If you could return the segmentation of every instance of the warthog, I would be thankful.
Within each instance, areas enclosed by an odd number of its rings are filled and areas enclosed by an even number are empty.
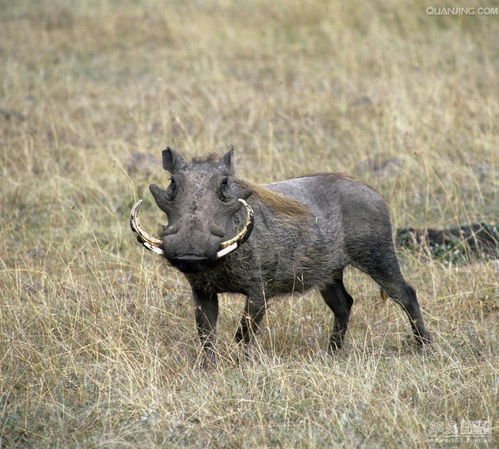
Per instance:
[[[345,267],[351,265],[370,275],[392,299],[401,306],[409,318],[416,340],[420,343],[430,342],[431,336],[425,327],[415,291],[403,278],[394,249],[390,219],[386,204],[381,195],[370,187],[339,173],[318,173],[258,186],[235,176],[231,150],[220,159],[212,155],[187,163],[176,150],[168,148],[162,152],[163,168],[171,173],[171,183],[165,191],[153,183],[150,190],[159,208],[167,214],[168,222],[160,239],[149,236],[140,225],[137,214],[142,201],[137,202],[131,212],[131,227],[143,245],[158,254],[163,254],[170,263],[184,273],[192,289],[198,333],[208,361],[214,360],[214,337],[218,314],[218,294],[224,292],[245,294],[247,298],[243,316],[235,336],[236,341],[249,342],[264,315],[269,298],[317,287],[335,317],[329,348],[333,352],[342,346],[353,300],[343,284],[342,274]]]

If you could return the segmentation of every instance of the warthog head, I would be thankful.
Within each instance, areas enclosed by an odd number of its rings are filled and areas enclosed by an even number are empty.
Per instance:
[[[168,148],[162,152],[163,168],[171,173],[170,185],[165,191],[155,184],[150,185],[150,190],[159,208],[165,212],[168,218],[168,224],[165,228],[161,240],[150,236],[142,228],[138,220],[138,211],[141,201],[135,204],[131,214],[131,226],[139,241],[147,248],[159,254],[164,254],[171,264],[184,272],[199,272],[214,264],[219,259],[238,248],[250,236],[253,225],[253,211],[245,200],[252,192],[238,184],[233,177],[232,150],[228,152],[219,160],[211,156],[205,159],[195,159],[190,163],[185,161],[175,149]],[[243,206],[246,211],[246,219],[238,212]]]

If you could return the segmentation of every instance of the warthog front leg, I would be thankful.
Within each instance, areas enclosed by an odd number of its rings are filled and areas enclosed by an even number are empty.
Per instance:
[[[244,341],[244,343],[249,343],[252,336],[258,332],[259,324],[265,314],[266,308],[266,301],[264,297],[258,296],[248,296],[242,318],[238,329],[235,335],[235,341],[238,342]]]
[[[198,333],[200,338],[205,357],[203,364],[205,367],[216,362],[215,346],[214,348],[216,327],[218,315],[218,298],[216,293],[209,291],[199,290],[197,289],[192,291],[195,304],[195,316]]]

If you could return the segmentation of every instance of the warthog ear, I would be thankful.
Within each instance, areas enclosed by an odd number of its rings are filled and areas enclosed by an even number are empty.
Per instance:
[[[163,168],[171,173],[175,172],[184,161],[182,157],[179,152],[172,148],[168,147],[162,152]]]
[[[234,148],[232,146],[229,151],[226,153],[224,155],[221,159],[221,162],[223,162],[225,166],[226,166],[230,173],[233,173],[233,164],[232,160],[234,152]]]

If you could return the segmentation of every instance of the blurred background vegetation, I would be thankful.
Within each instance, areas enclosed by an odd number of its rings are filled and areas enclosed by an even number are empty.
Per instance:
[[[458,268],[406,252],[403,269],[418,291],[436,341],[433,354],[418,354],[406,340],[410,331],[398,309],[378,303],[376,287],[353,270],[346,279],[357,301],[347,345],[335,361],[322,356],[332,318],[316,293],[276,304],[260,337],[261,352],[256,363],[235,369],[228,360],[209,376],[195,370],[197,344],[188,289],[181,276],[138,247],[128,227],[128,214],[135,197],[145,197],[143,222],[165,223],[146,188],[151,183],[167,184],[159,153],[168,144],[191,156],[236,147],[238,173],[256,182],[267,182],[314,171],[343,171],[375,187],[388,199],[395,227],[441,227],[484,221],[494,224],[498,214],[497,189],[499,48],[497,44],[498,16],[428,16],[427,6],[450,6],[442,2],[401,1],[283,1],[37,0],[0,2],[0,447],[355,447],[420,447],[432,423],[453,419],[491,419],[494,409],[497,369],[497,264],[484,261]],[[230,353],[230,339],[243,303],[224,295],[220,333],[223,354]],[[455,1],[451,6],[479,7],[483,3]]]

